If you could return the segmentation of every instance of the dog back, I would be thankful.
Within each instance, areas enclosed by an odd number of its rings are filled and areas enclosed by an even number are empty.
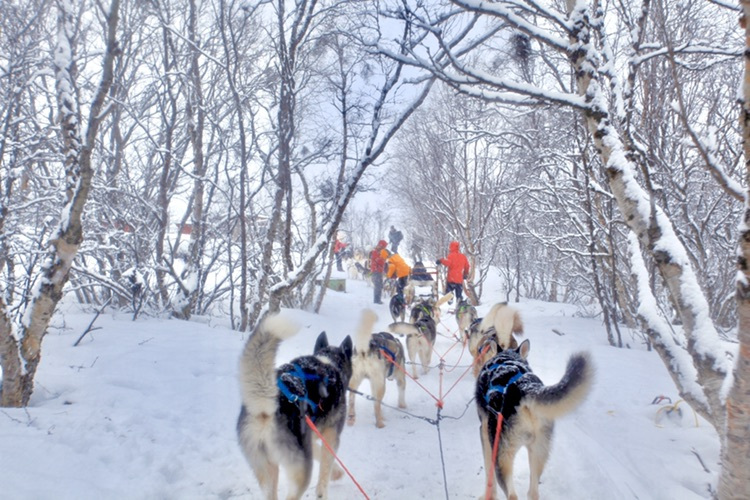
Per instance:
[[[575,409],[585,398],[591,387],[593,380],[593,369],[587,354],[579,353],[570,357],[565,373],[559,383],[547,387],[532,371],[526,359],[531,344],[526,340],[518,348],[500,351],[483,366],[477,378],[475,397],[478,405],[483,410],[495,415],[502,414],[506,422],[516,413],[518,406],[522,403],[538,416],[552,420]]]

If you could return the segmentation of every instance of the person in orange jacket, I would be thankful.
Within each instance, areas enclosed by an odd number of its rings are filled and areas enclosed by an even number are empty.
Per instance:
[[[403,296],[404,289],[411,273],[411,268],[398,253],[391,253],[386,261],[388,265],[387,268],[387,278],[396,278],[396,293]]]
[[[463,287],[463,281],[468,278],[470,267],[467,257],[459,251],[459,243],[456,241],[451,241],[449,248],[449,253],[447,257],[436,260],[436,265],[444,265],[447,267],[446,288],[446,293],[454,292],[454,297],[459,303],[462,299]]]

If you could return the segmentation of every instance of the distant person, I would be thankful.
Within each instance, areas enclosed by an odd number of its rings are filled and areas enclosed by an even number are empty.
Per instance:
[[[386,262],[385,259],[385,255],[387,244],[385,240],[380,240],[374,249],[370,252],[370,267],[371,275],[374,291],[374,304],[383,304],[381,299],[383,284],[383,274]]]
[[[387,278],[396,278],[396,295],[403,295],[404,291],[411,273],[411,268],[398,253],[391,253],[386,261],[388,269],[387,270]]]
[[[398,247],[403,238],[403,234],[392,225],[389,232],[389,239],[391,246],[391,253],[398,253]]]
[[[422,254],[424,243],[424,239],[419,235],[414,235],[412,238],[411,248],[412,258],[415,263],[420,262],[424,259]]]
[[[343,271],[342,261],[344,252],[348,245],[337,238],[335,242],[333,250],[337,268],[338,271]]]
[[[446,288],[446,293],[454,292],[454,297],[459,303],[462,299],[463,285],[463,281],[468,278],[470,269],[467,257],[459,251],[459,243],[456,241],[452,241],[449,246],[449,253],[447,257],[435,260],[437,265],[444,265],[447,267]]]

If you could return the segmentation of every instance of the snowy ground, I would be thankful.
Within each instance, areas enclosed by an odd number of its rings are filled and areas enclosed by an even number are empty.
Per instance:
[[[0,485],[5,499],[168,499],[261,498],[259,488],[235,441],[235,424],[240,404],[237,380],[237,361],[246,336],[225,328],[217,318],[203,323],[153,319],[130,321],[127,316],[101,316],[94,325],[102,328],[89,334],[77,348],[72,346],[93,316],[70,308],[58,314],[45,341],[32,404],[27,409],[0,409]],[[571,352],[590,350],[597,369],[596,382],[590,398],[574,413],[558,421],[553,449],[539,488],[543,499],[642,499],[687,500],[708,498],[718,476],[718,435],[685,404],[681,402],[682,417],[651,401],[661,394],[678,401],[676,390],[655,352],[609,348],[601,322],[577,317],[574,306],[527,301],[518,303],[531,344],[530,365],[547,385],[559,381]],[[372,403],[358,396],[356,425],[345,428],[338,456],[371,499],[477,499],[483,494],[484,476],[473,391],[468,355],[450,338],[457,326],[446,304],[436,348],[444,357],[445,369],[434,368],[417,383],[407,382],[408,414],[386,407],[386,428],[375,428]],[[298,335],[282,345],[279,362],[310,352],[319,331],[326,330],[332,342],[339,342],[356,328],[362,308],[374,307],[382,330],[391,321],[385,305],[372,306],[372,289],[362,282],[348,280],[346,293],[328,292],[321,315],[297,311],[284,311],[304,327]],[[364,498],[347,475],[330,487],[331,500]],[[527,497],[528,468],[524,451],[516,460],[516,486],[522,499]],[[436,419],[437,409],[433,395],[445,401],[439,427],[421,418]],[[395,382],[389,382],[385,402],[396,407]],[[480,315],[501,298],[487,291]],[[315,477],[304,498],[314,499]],[[286,496],[286,485],[282,478],[280,495]],[[369,393],[369,384],[363,383],[359,390]]]

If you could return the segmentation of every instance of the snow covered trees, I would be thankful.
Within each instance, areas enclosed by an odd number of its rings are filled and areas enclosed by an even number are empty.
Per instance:
[[[725,5],[704,3],[567,1],[564,5],[512,0],[488,3],[471,0],[452,0],[459,12],[447,7],[439,14],[412,3],[400,10],[404,23],[424,29],[414,34],[424,42],[405,55],[392,55],[417,67],[426,68],[455,90],[484,100],[519,107],[543,106],[571,108],[579,112],[592,142],[575,163],[594,162],[609,188],[603,190],[592,181],[586,191],[610,195],[619,209],[620,223],[625,225],[631,276],[627,283],[637,318],[673,377],[682,396],[723,435],[727,416],[727,394],[733,375],[732,350],[724,345],[712,317],[727,325],[724,307],[731,295],[726,276],[733,271],[727,263],[732,251],[723,228],[738,215],[737,201],[742,191],[731,178],[738,162],[737,131],[727,111],[733,95],[732,81],[737,81],[730,64],[743,50],[733,33],[732,10]],[[526,64],[520,77],[507,69],[498,55],[513,50],[521,61],[537,60],[536,72]],[[482,41],[481,53],[451,44],[459,39]],[[673,309],[682,327],[673,329],[668,311]],[[747,496],[747,491],[735,488],[722,496]],[[514,36],[528,37],[519,54]],[[608,225],[594,219],[598,227],[591,235],[600,234]],[[735,446],[736,439],[724,440],[725,451]],[[720,180],[718,184],[705,184],[709,177]],[[687,134],[691,142],[673,139]],[[738,462],[747,469],[747,456]],[[704,230],[713,227],[711,237]]]
[[[80,15],[71,3],[63,2],[59,4],[57,44],[52,55],[59,117],[59,130],[64,180],[62,186],[60,213],[46,248],[38,248],[45,253],[35,266],[29,289],[16,290],[11,286],[5,288],[5,295],[0,303],[0,360],[3,372],[0,400],[1,406],[26,406],[32,393],[34,377],[41,357],[41,345],[56,307],[63,296],[63,288],[67,282],[73,262],[83,241],[82,221],[84,208],[90,192],[94,169],[92,157],[100,125],[107,111],[106,98],[112,83],[113,67],[118,51],[116,35],[119,16],[119,0],[113,0],[107,11],[103,9],[98,13],[103,18],[103,55],[101,59],[101,81],[92,93],[88,113],[81,109],[78,68],[75,52]],[[17,176],[10,176],[6,185],[2,207],[11,201]],[[3,244],[3,259],[8,267],[16,264],[9,247]],[[13,293],[23,294],[24,301],[20,310],[12,310],[8,307],[18,302]],[[0,237],[7,242],[13,234],[4,233]],[[12,228],[4,224],[9,213],[3,214],[3,229]],[[35,22],[33,16],[23,19],[31,24]],[[11,156],[25,154],[23,150],[16,150]],[[8,100],[9,112],[14,103]]]

